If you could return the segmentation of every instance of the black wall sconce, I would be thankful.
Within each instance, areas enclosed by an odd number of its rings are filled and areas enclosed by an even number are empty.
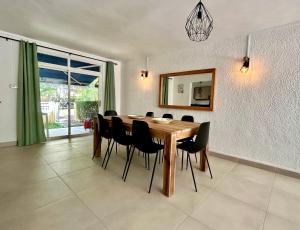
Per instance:
[[[242,73],[247,73],[249,69],[250,59],[250,58],[246,56],[246,57],[243,58],[243,65],[240,70]]]
[[[148,57],[146,57],[146,70],[141,70],[141,72],[140,79],[143,80],[147,78],[148,78],[149,73],[148,70]]]
[[[243,64],[240,70],[242,73],[246,74],[248,72],[250,65],[250,49],[251,41],[251,37],[252,36],[248,35],[247,42],[247,50],[246,55],[243,59]]]
[[[143,80],[148,77],[148,71],[146,70],[142,70],[141,73],[140,77],[141,79],[142,80]]]

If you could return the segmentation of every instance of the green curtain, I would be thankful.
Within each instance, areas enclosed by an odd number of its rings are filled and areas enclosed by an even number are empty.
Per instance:
[[[19,61],[18,81],[17,100],[17,142],[19,146],[29,145],[44,142],[46,141],[42,116],[40,104],[40,92],[39,75],[37,55],[37,48],[36,44],[22,41],[20,42]]]
[[[106,71],[105,86],[104,105],[104,111],[111,110],[115,110],[115,86],[114,67],[114,63],[110,62],[107,62],[106,67]]]
[[[168,105],[168,95],[169,81],[168,77],[164,78],[163,79],[163,105]]]

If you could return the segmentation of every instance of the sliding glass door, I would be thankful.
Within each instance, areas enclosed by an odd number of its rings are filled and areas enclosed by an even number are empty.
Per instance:
[[[52,51],[44,49],[40,49],[38,53],[40,80],[41,103],[46,135],[48,138],[61,137],[67,137],[75,135],[82,135],[91,133],[92,119],[101,109],[101,101],[102,83],[102,63],[94,60]]]
[[[72,57],[71,61],[70,84],[70,101],[71,109],[70,113],[71,133],[73,135],[87,133],[91,133],[91,128],[93,116],[97,114],[100,106],[99,93],[99,82],[100,78],[99,73],[101,73],[101,67],[98,63],[94,61],[81,58]]]

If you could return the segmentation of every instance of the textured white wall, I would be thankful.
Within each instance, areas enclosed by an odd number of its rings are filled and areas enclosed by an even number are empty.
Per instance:
[[[300,171],[300,29],[300,24],[293,24],[252,33],[251,62],[251,68],[247,75],[240,74],[241,60],[245,53],[246,38],[239,38],[212,45],[199,44],[199,48],[191,50],[179,50],[158,56],[150,57],[150,78],[143,81],[138,79],[139,72],[144,65],[143,59],[137,58],[126,63],[125,78],[123,90],[123,113],[134,113],[143,114],[148,111],[154,111],[156,116],[169,112],[175,115],[175,118],[180,119],[183,114],[192,114],[197,122],[211,121],[210,150],[221,153],[268,164],[295,171]],[[209,68],[217,68],[216,74],[215,107],[214,112],[166,109],[159,109],[158,104],[159,74],[164,73]]]

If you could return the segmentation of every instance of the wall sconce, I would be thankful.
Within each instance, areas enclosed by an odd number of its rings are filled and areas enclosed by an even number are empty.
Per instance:
[[[243,73],[247,73],[249,69],[250,59],[250,58],[246,56],[246,57],[243,58],[243,65],[241,69],[239,70]]]
[[[142,70],[141,73],[141,77],[140,75],[141,80],[143,80],[147,78],[148,76],[148,71],[146,70]]]
[[[243,59],[243,65],[240,70],[242,73],[246,74],[248,72],[250,64],[250,49],[251,41],[251,37],[252,36],[248,35],[247,44],[247,50],[246,55]]]
[[[142,70],[141,72],[140,79],[143,80],[147,78],[149,73],[148,70],[148,57],[146,57],[146,70]]]

